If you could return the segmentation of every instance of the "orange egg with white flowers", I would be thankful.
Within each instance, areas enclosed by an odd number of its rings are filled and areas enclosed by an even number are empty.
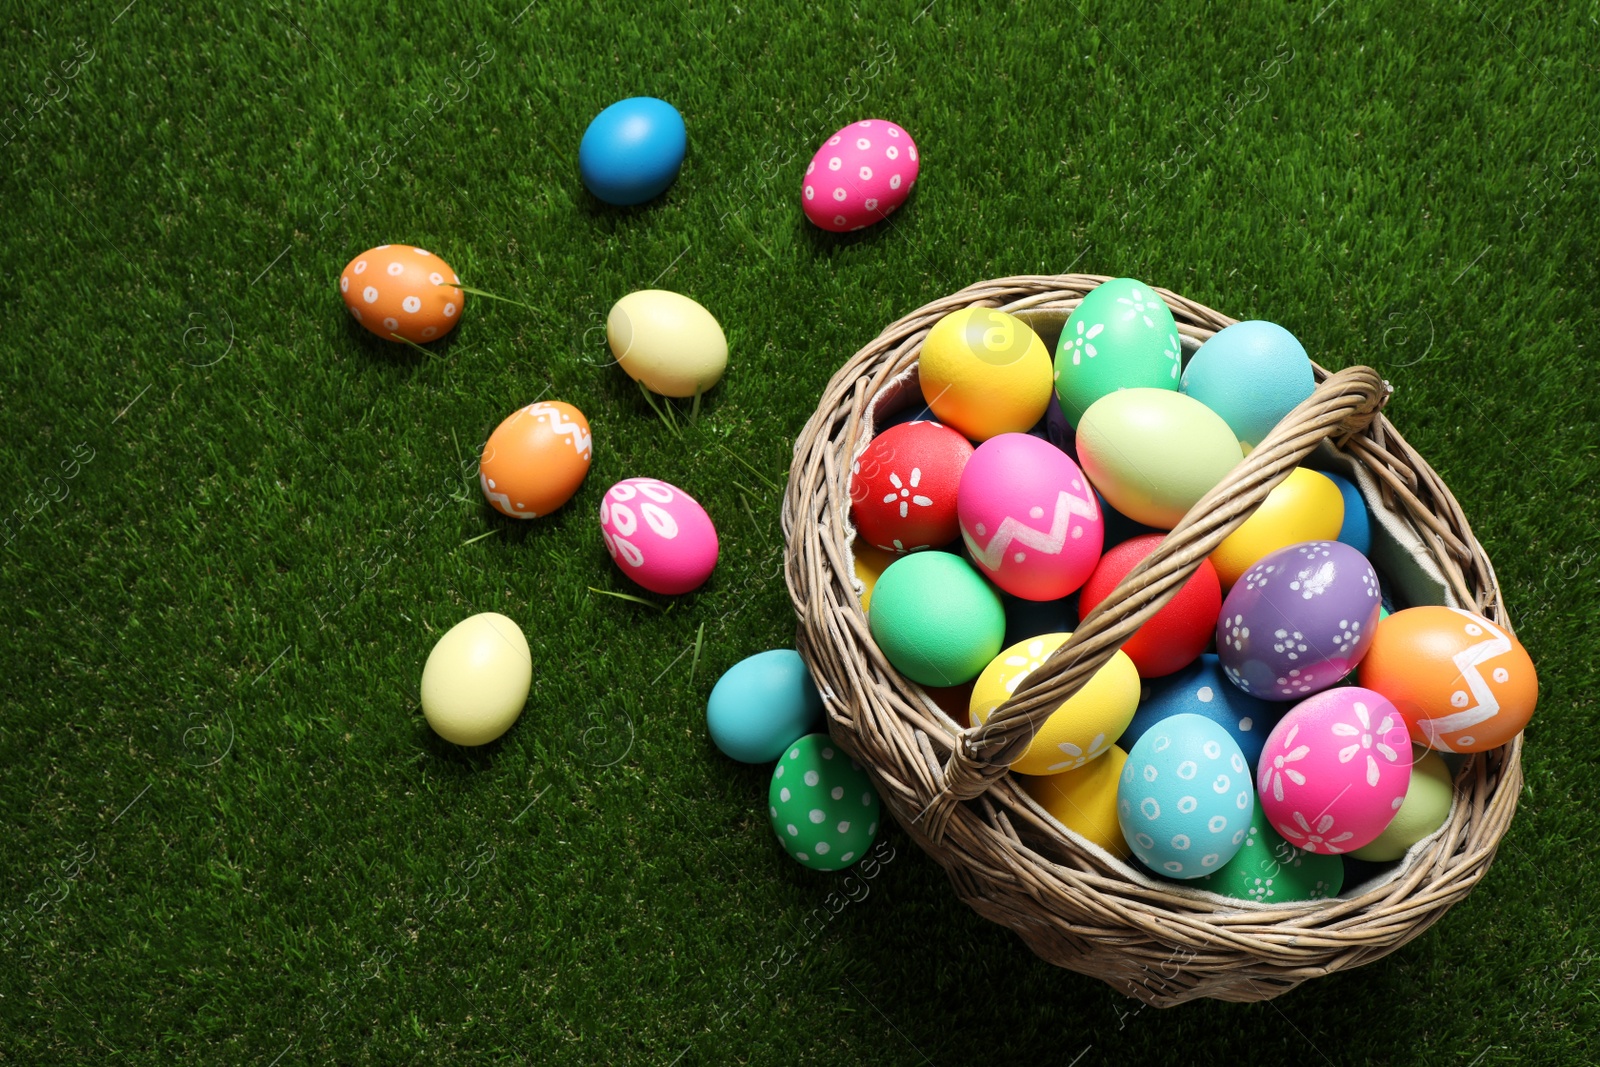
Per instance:
[[[1539,687],[1532,659],[1522,645],[1508,630],[1471,611],[1442,606],[1419,606],[1398,611],[1378,622],[1370,647],[1359,665],[1359,685],[1384,695],[1400,713],[1414,742],[1445,752],[1483,752],[1509,742],[1526,726],[1536,708]]]
[[[479,478],[484,496],[495,509],[510,517],[529,519],[549,514],[570,500],[587,474],[592,456],[592,437],[585,415],[573,405],[558,401],[541,401],[522,407],[506,418],[489,437],[480,461]]]
[[[342,299],[355,320],[382,339],[425,343],[447,335],[458,323],[465,303],[457,274],[442,258],[426,250],[408,244],[380,245],[353,258],[340,273],[339,286]]]

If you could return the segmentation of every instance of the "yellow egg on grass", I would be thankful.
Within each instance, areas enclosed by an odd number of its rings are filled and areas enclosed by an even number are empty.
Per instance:
[[[1079,691],[1056,708],[1039,727],[1027,750],[1011,767],[1016,772],[1029,775],[1049,775],[1078,768],[1109,750],[1127,727],[1137,708],[1140,695],[1140,677],[1131,659],[1120,649]],[[981,673],[974,686],[969,707],[972,725],[982,727],[992,713],[1015,693],[1025,679],[1071,636],[1067,633],[1053,633],[1027,639],[1002,650]]]
[[[728,346],[721,326],[707,309],[687,296],[664,290],[640,290],[622,297],[612,308],[606,322],[607,339],[615,358],[627,374],[655,393],[680,399],[704,393],[718,383],[727,366]]]
[[[924,339],[919,359],[919,382],[925,399],[936,418],[969,438],[980,442],[1005,432],[1026,432],[1043,417],[1053,390],[1052,365],[1048,350],[1030,327],[1017,317],[991,308],[969,307],[950,313],[935,324]]]
[[[1018,782],[1026,792],[1058,822],[1120,859],[1129,858],[1131,851],[1121,830],[1117,810],[1118,782],[1128,754],[1120,747],[1113,745],[1105,754],[1076,769],[1047,776],[1018,775]]]
[[[525,636],[512,620],[496,612],[473,615],[452,627],[437,641],[424,667],[421,682],[421,702],[427,722],[442,739],[464,746],[484,745],[503,735],[519,717],[531,685],[531,656]]]
[[[1238,528],[1221,542],[1210,556],[1225,593],[1252,566],[1266,556],[1282,548],[1309,541],[1336,540],[1344,520],[1344,498],[1337,485],[1322,473],[1305,468],[1295,468]]]

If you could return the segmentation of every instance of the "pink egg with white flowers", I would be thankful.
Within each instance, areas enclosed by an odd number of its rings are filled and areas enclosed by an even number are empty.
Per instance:
[[[802,207],[809,220],[826,231],[843,232],[858,230],[884,219],[904,203],[918,177],[920,164],[917,147],[907,131],[884,119],[867,119],[846,126],[824,142],[808,165],[802,183]]]
[[[616,483],[603,496],[600,507],[601,530],[607,550],[622,572],[646,590],[667,595],[686,593],[702,585],[710,575],[718,559],[719,545],[714,525],[702,506],[680,488],[653,478],[632,478]]]
[[[1373,690],[1351,686],[1324,690],[1296,704],[1270,732],[1258,764],[1257,786],[1262,812],[1274,828],[1298,849],[1319,854],[1338,854],[1360,849],[1381,835],[1404,802],[1412,773],[1412,750],[1407,726],[1392,702]]]
[[[999,434],[978,446],[963,469],[956,498],[961,535],[977,568],[1005,592],[1032,601],[1056,600],[1075,591],[1087,580],[1100,558],[1104,534],[1103,516],[1092,488],[1078,465],[1059,448],[1040,438],[1015,432]]]

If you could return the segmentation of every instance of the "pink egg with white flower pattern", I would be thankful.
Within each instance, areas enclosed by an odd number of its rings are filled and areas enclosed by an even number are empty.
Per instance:
[[[957,494],[958,526],[976,567],[1004,591],[1030,601],[1048,601],[1067,596],[1084,584],[1100,559],[1105,524],[1093,490],[1082,471],[1069,456],[1048,442],[1024,433],[1002,433],[978,446],[962,470]]]
[[[1407,725],[1391,702],[1373,690],[1351,686],[1326,690],[1297,703],[1270,732],[1257,768],[1257,787],[1263,813],[1273,827],[1298,849],[1319,854],[1341,854],[1370,844],[1386,829],[1405,799],[1412,772],[1412,750]]]
[[[606,548],[623,573],[646,590],[667,595],[686,593],[706,582],[718,560],[719,546],[716,531],[704,508],[684,491],[666,482],[649,478],[631,478],[615,484],[605,493],[600,506],[600,523]]]
[[[907,131],[884,119],[868,119],[844,127],[823,143],[808,165],[802,183],[802,208],[809,219],[821,228],[835,233],[862,229],[885,218],[903,204],[916,181],[920,169],[918,149]]]

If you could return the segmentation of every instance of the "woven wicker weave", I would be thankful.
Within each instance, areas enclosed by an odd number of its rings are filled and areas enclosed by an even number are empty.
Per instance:
[[[1379,413],[1390,389],[1370,367],[1315,372],[1319,385],[1120,585],[981,728],[956,732],[919,689],[890,666],[872,639],[856,593],[847,531],[850,465],[866,443],[868,405],[886,385],[915,364],[926,332],[946,313],[970,305],[997,307],[1039,322],[1059,324],[1103,276],[1017,276],[979,283],[903,317],[850,359],[834,376],[796,445],[783,511],[787,582],[799,619],[797,646],[823,690],[831,735],[867,767],[898,824],[947,871],[958,895],[982,915],[1015,931],[1035,953],[1051,963],[1101,979],[1146,1003],[1164,1007],[1203,997],[1244,1002],[1270,999],[1313,977],[1376,960],[1421,934],[1484,876],[1513,814],[1521,783],[1521,736],[1500,749],[1468,758],[1456,777],[1456,797],[1448,824],[1392,879],[1358,895],[1319,901],[1247,907],[1155,882],[1066,833],[1030,801],[1006,770],[1035,732],[1029,713],[1051,710],[1078,689],[1299,462],[1326,438],[1366,468],[1378,482],[1384,508],[1408,520],[1460,603],[1507,625],[1496,577],[1458,505],[1438,476]],[[1159,288],[1191,347],[1235,320]]]

